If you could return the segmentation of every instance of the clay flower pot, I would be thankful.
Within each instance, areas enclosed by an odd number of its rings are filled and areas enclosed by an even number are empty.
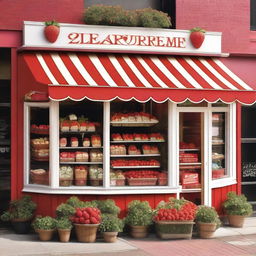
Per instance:
[[[130,235],[134,238],[143,238],[147,237],[148,233],[148,226],[130,226]]]
[[[105,242],[111,243],[116,242],[117,238],[118,232],[103,232],[103,237]]]
[[[237,227],[239,228],[243,227],[244,223],[245,216],[237,215],[227,215],[228,221],[229,221],[229,225],[233,227]]]
[[[54,231],[55,231],[55,229],[45,230],[41,229],[37,229],[36,232],[38,233],[39,237],[40,240],[43,241],[50,241],[52,239]]]
[[[77,238],[78,241],[81,242],[91,243],[96,241],[96,237],[97,231],[99,224],[74,224]]]
[[[206,239],[211,238],[214,234],[214,233],[216,230],[217,224],[215,223],[209,223],[197,222],[198,227],[199,231],[199,235],[201,239],[202,238]]]
[[[58,229],[59,240],[62,242],[69,242],[70,239],[71,229]]]

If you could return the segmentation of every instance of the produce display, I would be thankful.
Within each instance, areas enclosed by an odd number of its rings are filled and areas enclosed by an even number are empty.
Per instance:
[[[93,162],[102,162],[103,160],[103,153],[99,150],[91,150],[90,153],[90,161]]]
[[[181,163],[197,163],[198,161],[198,154],[196,153],[184,153],[180,152],[179,157],[180,164]]]
[[[59,173],[60,181],[59,179],[60,186],[71,186],[73,181],[73,168],[71,166],[67,165],[64,165],[60,167]]]
[[[124,186],[125,184],[125,176],[123,172],[119,170],[117,171],[111,171],[110,174],[110,185],[115,186]]]
[[[164,138],[162,134],[160,133],[147,133],[149,134],[143,133],[126,133],[122,134],[118,133],[112,133],[111,135],[111,139],[114,141],[155,141],[164,142]]]
[[[33,149],[48,149],[49,147],[49,138],[47,137],[41,137],[39,138],[31,139],[31,145]]]
[[[76,166],[74,167],[75,179],[75,185],[80,186],[86,185],[88,173],[88,167],[86,166],[80,165],[82,166]]]
[[[148,113],[144,112],[133,112],[129,113],[114,113],[111,117],[111,121],[116,122],[158,122],[158,121],[156,117]]]
[[[76,224],[99,224],[101,221],[101,213],[99,209],[94,207],[88,207],[84,208],[76,208],[76,210],[75,214],[71,217],[71,221]]]
[[[40,134],[49,134],[49,125],[45,125],[41,124],[41,125],[32,124],[31,127],[31,133]]]
[[[193,143],[180,142],[180,149],[196,149],[197,148],[195,144]]]
[[[88,152],[78,151],[76,151],[75,154],[75,158],[76,162],[88,162],[89,158],[89,156]]]
[[[126,153],[126,146],[122,144],[120,146],[120,144],[118,145],[111,145],[110,148],[110,154],[113,155],[126,155],[127,151]]]
[[[127,171],[124,173],[125,177],[129,179],[138,178],[157,178],[159,174],[159,172],[158,171],[148,170],[141,170],[143,171],[138,170],[135,170],[131,171]]]
[[[31,182],[32,184],[49,185],[49,174],[47,170],[40,168],[42,169],[31,169],[30,172],[30,176]]]
[[[90,179],[98,179],[102,180],[103,178],[103,169],[100,167],[96,165],[93,165],[89,167],[89,175]]]
[[[129,166],[160,166],[160,162],[159,161],[154,159],[146,160],[129,160],[119,159],[117,160],[111,160],[111,165],[112,167]]]

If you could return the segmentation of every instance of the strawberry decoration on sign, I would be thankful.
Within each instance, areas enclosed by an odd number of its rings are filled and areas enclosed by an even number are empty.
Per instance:
[[[60,28],[59,23],[58,23],[54,21],[48,21],[46,22],[45,23],[44,34],[46,39],[51,43],[54,43],[57,39],[59,35],[60,31]]]
[[[190,40],[193,46],[198,49],[198,47],[199,49],[204,41],[205,37],[205,30],[201,29],[203,28],[196,27],[190,30],[191,33],[190,34]]]

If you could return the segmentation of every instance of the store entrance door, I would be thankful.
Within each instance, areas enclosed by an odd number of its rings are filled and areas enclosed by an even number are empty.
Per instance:
[[[206,146],[205,144],[207,139],[205,125],[206,123],[205,118],[207,112],[198,110],[193,110],[194,108],[183,108],[179,110],[179,182],[182,187],[182,191],[180,196],[193,202],[197,204],[207,204],[204,194],[205,190],[204,177],[204,172],[206,164],[205,152]]]
[[[10,148],[11,138],[10,133],[11,107],[10,99],[11,91],[11,48],[0,48],[0,214],[7,209],[10,199],[10,166],[11,168],[10,159]]]

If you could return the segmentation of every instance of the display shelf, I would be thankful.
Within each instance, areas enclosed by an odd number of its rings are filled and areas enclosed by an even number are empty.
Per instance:
[[[196,162],[198,163],[179,163],[180,166],[193,165],[193,166],[195,165],[199,165],[203,164],[200,162]]]
[[[147,169],[156,168],[160,168],[160,166],[111,166],[111,168],[116,169]]]
[[[81,164],[92,165],[103,164],[103,162],[60,162],[60,164],[64,165],[69,164],[74,164],[72,165]]]
[[[116,121],[112,121],[109,123],[113,126],[120,127],[149,127],[154,125],[158,123],[159,121],[142,122],[128,122]]]
[[[127,143],[162,143],[166,141],[151,140],[136,140],[124,141],[126,140],[118,141],[112,141],[114,140],[110,141],[110,143],[124,143],[122,144]]]
[[[212,145],[215,146],[225,145],[225,143],[223,142],[216,142],[212,141]]]
[[[200,149],[179,149],[179,151],[184,151],[191,152],[196,151],[200,151]]]
[[[243,143],[256,143],[256,138],[242,138],[241,141]]]
[[[125,157],[129,158],[130,157],[149,157],[162,156],[159,154],[146,154],[132,155],[126,154],[128,155],[110,155],[110,157],[117,157],[115,158],[120,157]]]
[[[200,188],[196,188],[192,189],[183,189],[182,188],[181,193],[194,193],[201,192],[202,189]]]
[[[12,105],[10,103],[6,102],[4,103],[0,103],[0,107],[10,107]]]
[[[78,149],[101,149],[104,147],[60,147],[58,148],[62,150],[69,149],[75,149],[73,150]]]
[[[93,131],[60,131],[60,134],[90,134],[97,133],[99,132]]]

